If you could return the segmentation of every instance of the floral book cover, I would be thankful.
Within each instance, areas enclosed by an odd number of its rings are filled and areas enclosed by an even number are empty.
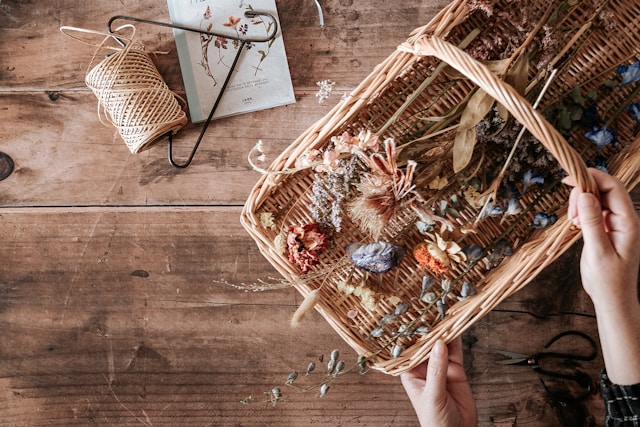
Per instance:
[[[295,99],[284,45],[280,30],[275,0],[167,0],[171,22],[185,27],[221,34],[217,36],[190,31],[173,30],[192,123],[206,120],[220,92],[228,73],[232,74],[213,118],[218,118],[295,103]],[[277,30],[276,37],[266,42],[246,42],[233,72],[231,67],[241,45],[240,39],[264,39]],[[244,13],[248,12],[265,12],[269,14],[252,14],[249,18]]]

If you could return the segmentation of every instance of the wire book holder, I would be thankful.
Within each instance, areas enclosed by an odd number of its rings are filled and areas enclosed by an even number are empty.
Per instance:
[[[185,26],[123,15],[117,15],[110,18],[107,25],[108,33],[115,34],[112,28],[113,23],[118,20],[128,21],[152,25],[209,35],[217,37],[222,37],[239,42],[239,47],[236,54],[213,105],[188,158],[182,163],[177,163],[173,154],[173,136],[174,130],[169,130],[166,134],[168,141],[168,160],[171,165],[178,168],[185,168],[190,165],[212,119],[224,94],[231,77],[245,46],[249,43],[269,42],[276,37],[278,29],[277,21],[272,14],[265,12],[252,10],[254,11],[245,11],[244,15],[248,18],[253,18],[259,16],[266,16],[273,22],[272,31],[263,37],[238,37],[211,31],[206,31]],[[122,46],[125,47],[125,42],[114,34],[113,38]]]

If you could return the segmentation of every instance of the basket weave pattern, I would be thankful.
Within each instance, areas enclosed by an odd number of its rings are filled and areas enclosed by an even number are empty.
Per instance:
[[[602,80],[614,78],[618,65],[639,61],[640,1],[611,1],[598,5],[580,1],[564,10],[565,1],[531,1],[533,29],[504,59],[507,68],[512,67],[519,55],[531,48],[532,41],[550,19],[560,20],[559,31],[565,37],[549,63],[529,65],[527,89],[523,96],[492,71],[459,48],[474,31],[481,36],[513,32],[513,24],[499,14],[518,7],[515,1],[497,0],[489,17],[462,0],[453,2],[424,27],[419,28],[348,96],[288,147],[271,165],[272,172],[293,169],[296,160],[313,149],[326,149],[332,137],[346,132],[356,136],[362,129],[396,141],[398,147],[424,134],[423,111],[428,110],[430,116],[445,117],[465,107],[470,95],[480,88],[493,97],[551,153],[565,172],[574,178],[583,190],[598,193],[595,184],[587,171],[585,161],[593,158],[597,150],[580,129],[562,135],[540,113],[579,86],[586,92],[597,89]],[[435,306],[418,299],[424,272],[409,253],[394,270],[375,278],[355,269],[344,253],[348,243],[373,241],[347,214],[340,232],[331,236],[331,247],[321,253],[319,263],[304,276],[274,243],[276,236],[290,225],[315,223],[310,208],[314,172],[307,169],[291,174],[262,176],[249,196],[241,220],[267,259],[304,295],[320,287],[321,298],[316,308],[334,329],[357,353],[368,357],[373,367],[389,374],[398,375],[425,360],[437,338],[450,341],[527,283],[571,246],[581,234],[565,217],[569,190],[560,185],[549,191],[522,195],[522,201],[528,208],[516,222],[490,218],[475,222],[480,209],[467,205],[454,216],[446,216],[458,230],[473,228],[473,232],[457,234],[461,246],[475,245],[488,249],[505,236],[512,244],[514,253],[490,270],[482,262],[471,267],[456,263],[438,279],[450,279],[454,287],[446,296],[448,309],[443,319]],[[608,146],[597,152],[607,158],[607,169],[632,189],[640,178],[637,170],[640,163],[640,140],[634,120],[621,114],[616,124],[618,147]],[[410,249],[425,239],[415,227],[416,212],[407,207],[390,220],[379,240],[403,244]],[[375,311],[363,309],[358,298],[340,291],[339,282],[364,282],[381,297]],[[449,158],[438,165],[438,175],[450,177],[449,184],[426,202],[431,209],[438,201],[460,194],[460,185]],[[375,340],[369,336],[384,316],[395,311],[389,295],[396,296],[411,306]],[[615,111],[631,92],[631,88],[615,89],[597,105],[600,111]],[[495,153],[475,149],[470,165],[495,168]],[[540,230],[530,227],[538,211],[554,213],[559,218],[554,225]],[[428,325],[430,333],[422,335],[402,335],[395,330],[400,325]],[[531,105],[552,68],[558,70],[536,110]],[[460,301],[456,297],[464,280],[476,284],[478,294]],[[259,221],[261,212],[277,213],[278,230],[268,229]],[[414,181],[420,191],[421,176],[433,178],[428,165],[423,165]],[[404,349],[400,356],[391,355],[390,348],[397,343]],[[449,142],[446,134],[432,140],[444,146]],[[606,16],[606,26],[599,19]],[[447,72],[440,72],[447,65]]]

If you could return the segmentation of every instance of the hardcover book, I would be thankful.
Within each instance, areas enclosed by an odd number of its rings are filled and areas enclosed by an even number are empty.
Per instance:
[[[169,13],[172,23],[194,29],[222,34],[218,36],[177,29],[173,30],[192,123],[206,120],[220,92],[227,75],[231,72],[231,76],[213,118],[219,118],[294,103],[295,99],[284,45],[280,30],[275,0],[167,0]],[[246,42],[233,71],[230,70],[242,43],[237,39],[263,39],[275,31],[277,26],[276,37],[266,42]],[[245,16],[246,11],[266,12],[276,19],[275,24],[269,15],[260,14],[250,17]]]

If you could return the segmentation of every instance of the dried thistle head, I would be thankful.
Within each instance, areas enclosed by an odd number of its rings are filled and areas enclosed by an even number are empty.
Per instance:
[[[408,161],[406,170],[397,168],[395,140],[391,139],[384,140],[385,154],[375,153],[369,156],[359,154],[369,171],[362,174],[360,183],[356,186],[359,194],[350,205],[350,211],[354,220],[359,223],[362,229],[368,232],[377,239],[386,225],[396,214],[400,209],[416,197],[415,188],[412,182],[417,164],[413,161]]]

